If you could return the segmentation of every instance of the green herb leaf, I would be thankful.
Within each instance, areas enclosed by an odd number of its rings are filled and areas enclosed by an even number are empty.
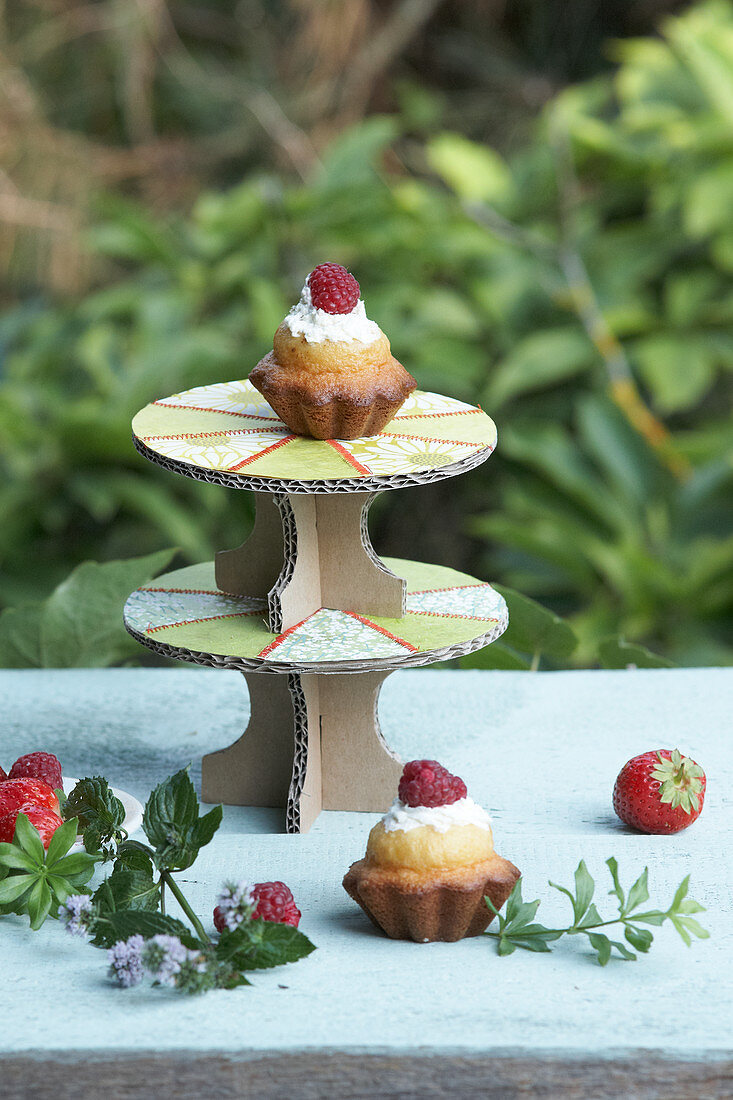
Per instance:
[[[309,939],[297,929],[289,925],[256,919],[242,922],[234,931],[224,930],[216,947],[216,956],[220,961],[229,962],[240,971],[270,968],[289,962],[294,962],[310,954],[316,948]]]
[[[0,904],[5,904],[17,902],[29,890],[33,887],[36,880],[35,876],[31,874],[20,874],[9,876],[0,882]]]
[[[78,827],[82,833],[84,845],[87,852],[102,850],[106,857],[111,857],[114,846],[127,835],[122,827],[126,812],[122,803],[112,792],[105,778],[97,776],[80,780],[69,794],[65,809],[66,820],[78,819]]]
[[[14,844],[8,843],[2,843],[0,846],[0,863],[5,869],[6,873],[10,870],[34,871],[38,866],[35,860],[19,847]]]
[[[38,879],[30,893],[27,902],[27,909],[30,920],[30,926],[33,931],[38,930],[44,922],[50,911],[53,899],[48,883],[45,879]]]
[[[604,934],[590,932],[588,937],[593,948],[597,951],[598,961],[601,967],[606,966],[611,956],[612,948],[610,939]]]
[[[160,903],[160,884],[154,880],[152,873],[141,870],[129,870],[116,864],[113,873],[99,889],[95,895],[95,902],[106,910],[138,909],[152,911],[157,911]]]
[[[172,871],[185,869],[191,865],[197,857],[199,849],[210,841],[221,823],[222,807],[218,805],[200,819],[198,799],[187,769],[183,769],[159,785],[151,794],[144,811],[143,827],[148,838],[155,849],[155,863],[159,869]]]
[[[64,857],[75,842],[77,834],[76,829],[76,820],[72,821],[67,821],[54,832],[50,840],[46,855],[46,864],[50,866],[55,864],[59,860]]]
[[[640,951],[645,953],[649,951],[653,941],[653,935],[649,930],[636,927],[632,925],[626,925],[624,932],[625,937],[630,944]]]
[[[613,890],[609,891],[610,894],[615,894],[619,901],[619,910],[623,911],[625,900],[625,893],[620,884],[618,872],[618,866],[617,861],[614,857],[610,857],[606,862],[611,874],[613,882]]]
[[[96,946],[106,948],[113,946],[118,940],[125,940],[134,935],[141,935],[146,939],[158,934],[177,935],[186,946],[200,950],[203,946],[182,922],[169,916],[140,909],[126,909],[104,913],[94,918],[91,929],[91,942]]]
[[[17,815],[13,843],[18,845],[38,867],[45,863],[45,851],[38,831],[31,823],[25,813],[21,812]]]
[[[634,883],[629,891],[625,912],[630,913],[641,904],[649,899],[648,884],[648,868],[644,868],[644,871]]]

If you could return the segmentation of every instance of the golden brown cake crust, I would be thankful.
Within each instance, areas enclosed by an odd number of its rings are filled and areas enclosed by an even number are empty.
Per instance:
[[[249,379],[293,433],[321,439],[352,439],[375,434],[384,428],[417,385],[416,381],[390,353],[388,339],[383,336],[372,344],[364,345],[356,341],[310,344],[302,337],[294,337],[280,325],[275,338],[275,349],[263,358],[250,373]]]
[[[438,871],[421,872],[405,869],[383,869],[362,859],[351,866],[343,881],[344,888],[376,925],[392,938],[411,939],[417,942],[444,941],[450,942],[482,933],[494,917],[483,899],[487,895],[498,910],[503,905],[521,874],[511,862],[495,854],[489,858],[468,866]]]

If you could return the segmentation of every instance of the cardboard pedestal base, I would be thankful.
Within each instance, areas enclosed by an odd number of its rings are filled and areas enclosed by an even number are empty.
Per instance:
[[[381,562],[372,547],[367,526],[368,511],[377,494],[361,493],[330,495],[269,494],[257,492],[255,526],[249,539],[238,548],[217,553],[215,577],[217,586],[224,593],[254,597],[267,597],[270,631],[278,634],[298,624],[322,607],[370,616],[400,618],[404,615],[406,583]]]
[[[394,799],[402,766],[398,758],[389,751],[380,731],[377,713],[378,694],[388,672],[367,672],[347,675],[299,674],[271,678],[245,673],[250,695],[251,715],[248,730],[230,747],[202,757],[203,800],[224,802],[228,804],[285,807],[287,833],[307,832],[322,809],[382,812]]]

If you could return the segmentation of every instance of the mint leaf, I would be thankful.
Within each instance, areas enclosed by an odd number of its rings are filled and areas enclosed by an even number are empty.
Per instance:
[[[67,821],[76,817],[86,851],[91,853],[101,850],[107,859],[112,855],[114,847],[126,834],[122,826],[125,816],[125,811],[122,803],[112,792],[106,779],[98,776],[80,780],[69,794],[64,811]]]
[[[201,847],[209,843],[221,823],[222,806],[215,807],[203,817],[199,817],[199,803],[195,790],[186,767],[162,783],[151,793],[144,811],[143,828],[155,851],[154,859],[158,869],[172,871],[185,869],[193,863]]]
[[[297,929],[289,925],[256,919],[242,922],[234,931],[224,930],[216,947],[216,956],[222,962],[229,962],[239,971],[270,968],[290,962],[294,962],[310,954],[316,948],[309,939]]]
[[[103,913],[93,919],[91,941],[96,946],[106,948],[113,946],[118,940],[125,940],[134,935],[141,935],[146,939],[158,934],[176,935],[188,947],[201,949],[203,945],[193,936],[190,931],[181,921],[166,915],[138,909],[126,909]]]
[[[126,909],[136,909],[157,911],[160,903],[160,885],[155,880],[151,872],[140,870],[129,870],[116,864],[113,872],[94,896],[95,902],[106,911],[114,911]]]

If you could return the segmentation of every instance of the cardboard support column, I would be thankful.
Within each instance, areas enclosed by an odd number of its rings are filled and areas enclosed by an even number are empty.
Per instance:
[[[266,597],[275,584],[282,570],[284,556],[282,517],[272,494],[265,492],[255,492],[255,523],[249,538],[236,549],[217,552],[215,559],[215,577],[218,588],[225,593],[245,596]]]
[[[202,795],[205,802],[223,802],[227,804],[284,807],[287,803],[293,771],[294,739],[293,705],[287,677],[266,677],[256,674],[243,673],[247,683],[250,699],[250,720],[247,729],[230,747],[202,756]]]
[[[284,555],[283,569],[268,598],[271,631],[279,633],[289,629],[322,607],[364,615],[400,618],[404,615],[406,582],[391,572],[380,560],[372,547],[368,532],[367,516],[370,505],[377,494],[345,493],[329,495],[282,494],[276,498],[282,515]]]
[[[388,747],[382,735],[378,718],[378,695],[389,672],[366,672],[349,676],[319,676],[319,705],[321,720],[321,762],[323,809],[383,812],[396,796],[402,765],[400,760]]]
[[[323,808],[382,811],[393,799],[401,771],[399,759],[390,752],[381,734],[377,716],[377,697],[388,672],[369,672],[343,675],[295,674],[274,677],[244,673],[250,694],[251,721],[243,735],[230,747],[205,755],[202,761],[202,793],[204,801],[240,805],[283,807],[286,812],[286,830],[292,833],[307,832]]]

